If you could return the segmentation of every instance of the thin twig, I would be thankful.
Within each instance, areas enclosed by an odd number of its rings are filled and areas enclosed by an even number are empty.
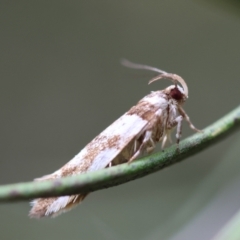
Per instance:
[[[175,163],[179,162],[196,153],[214,144],[220,140],[225,138],[230,134],[240,127],[240,106],[210,126],[203,130],[203,133],[198,133],[180,142],[180,149],[178,151],[175,144],[163,152],[159,152],[129,164],[124,164],[93,172],[59,179],[51,181],[39,182],[33,182],[19,183],[0,186],[0,202],[27,200],[31,198],[48,197],[81,193],[91,192],[105,188],[112,187],[147,175],[162,169]]]

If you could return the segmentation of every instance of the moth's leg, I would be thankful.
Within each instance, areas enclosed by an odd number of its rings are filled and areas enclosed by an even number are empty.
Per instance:
[[[172,121],[167,123],[167,129],[165,130],[165,134],[162,141],[162,149],[163,149],[165,145],[167,140],[169,140],[171,143],[171,130],[176,126],[177,126],[176,130],[176,134],[177,144],[178,146],[180,141],[181,135],[182,124],[183,116],[180,115],[177,117]]]
[[[143,141],[142,142],[140,146],[139,147],[139,148],[135,153],[130,159],[128,162],[129,163],[136,159],[143,151],[146,146],[149,142],[150,140],[150,142],[154,140],[151,139],[152,131],[149,131],[149,130],[145,132]]]
[[[134,142],[133,152],[134,154],[137,150],[138,143],[138,139],[137,138]]]
[[[148,152],[146,153],[151,153],[155,148],[156,147],[155,143],[151,137],[149,141],[151,141],[148,143],[150,143],[146,150]]]
[[[164,149],[166,143],[169,135],[169,133],[166,133],[163,138],[162,140],[161,149]]]
[[[107,166],[107,167],[111,167],[112,166],[112,162],[110,162]]]
[[[196,128],[192,123],[189,117],[182,107],[180,106],[178,106],[179,113],[180,113],[182,117],[186,120],[189,125],[189,127],[193,130],[197,132],[202,132],[202,131]]]
[[[179,144],[181,136],[182,130],[182,123],[183,117],[182,116],[178,116],[175,120],[177,124],[176,135],[177,142],[177,146],[179,146]]]

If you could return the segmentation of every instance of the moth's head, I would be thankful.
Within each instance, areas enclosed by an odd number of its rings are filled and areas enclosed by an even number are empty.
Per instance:
[[[178,85],[172,85],[163,90],[169,97],[177,101],[178,102],[184,102],[187,98],[187,97],[184,93],[184,92],[183,88]]]

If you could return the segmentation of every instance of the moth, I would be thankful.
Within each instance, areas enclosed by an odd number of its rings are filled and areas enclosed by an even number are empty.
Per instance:
[[[189,117],[184,110],[182,106],[188,97],[188,87],[184,80],[178,75],[166,72],[156,68],[145,65],[137,64],[131,62],[123,59],[122,64],[130,68],[151,70],[159,74],[148,82],[149,84],[161,79],[170,79],[174,84],[162,90],[153,91],[148,95],[143,98],[133,107],[103,131],[88,144],[71,160],[58,170],[35,180],[38,181],[52,180],[68,176],[75,175],[98,170],[127,162],[130,163],[136,159],[144,153],[148,154],[154,150],[156,143],[161,142],[163,149],[167,141],[171,141],[171,132],[176,126],[176,141],[178,147],[181,136],[182,121],[184,120],[188,123],[190,128],[196,132],[200,132],[191,122]],[[30,211],[29,216],[33,218],[40,218],[45,216],[49,216],[53,217],[58,215],[71,209],[78,204],[83,201],[87,194],[77,194],[77,195],[43,198],[34,199],[31,203],[32,207]]]

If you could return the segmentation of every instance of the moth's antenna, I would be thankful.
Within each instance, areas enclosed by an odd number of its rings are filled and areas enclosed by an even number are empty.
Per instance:
[[[177,87],[177,82],[178,82],[182,85],[185,96],[188,97],[188,88],[186,82],[179,76],[175,74],[169,73],[166,72],[160,69],[146,65],[134,63],[126,59],[122,59],[121,62],[122,65],[130,68],[137,69],[142,69],[149,70],[160,73],[159,75],[153,78],[149,81],[149,84],[158,80],[163,79],[163,78],[172,80],[176,87]]]
[[[121,63],[123,66],[135,69],[143,69],[152,71],[157,72],[162,74],[166,74],[168,73],[164,71],[157,68],[146,65],[141,64],[137,64],[130,61],[126,59],[122,59],[121,62]]]

